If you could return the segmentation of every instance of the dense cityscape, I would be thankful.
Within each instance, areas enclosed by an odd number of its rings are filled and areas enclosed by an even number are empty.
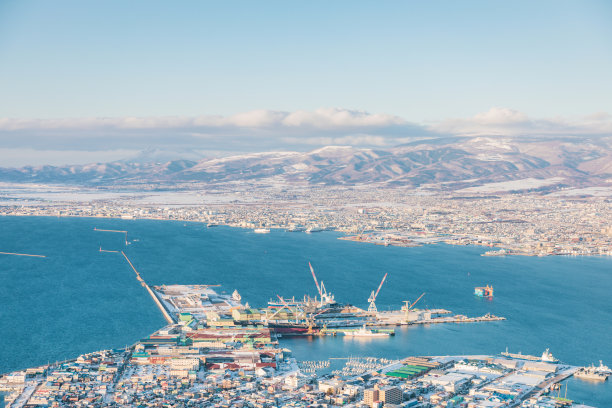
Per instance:
[[[348,239],[385,245],[412,246],[438,242],[462,245],[480,245],[498,248],[489,255],[612,255],[612,226],[608,223],[612,212],[612,200],[606,197],[570,197],[559,195],[531,193],[488,195],[444,194],[395,188],[377,188],[364,186],[303,188],[234,185],[203,190],[181,191],[159,193],[153,192],[131,192],[121,197],[95,199],[96,194],[109,194],[104,192],[84,190],[78,201],[53,198],[54,194],[32,193],[33,198],[11,198],[14,194],[6,193],[0,215],[32,215],[105,217],[131,219],[144,218],[201,222],[209,226],[224,225],[245,228],[282,228],[291,231],[315,232],[325,230],[334,230],[346,234]],[[80,189],[72,189],[70,194],[78,193]],[[90,193],[94,198],[85,198]]]

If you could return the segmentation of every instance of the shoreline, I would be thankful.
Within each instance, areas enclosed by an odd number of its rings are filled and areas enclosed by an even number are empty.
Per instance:
[[[507,253],[497,255],[497,254],[486,255],[486,253],[481,254],[481,256],[499,256],[503,257],[508,256],[543,257],[557,256],[572,257],[612,257],[612,253],[568,253],[532,252],[505,247],[475,242],[461,243],[446,237],[438,236],[432,237],[426,241],[403,238],[401,242],[383,241],[372,239],[364,239],[359,235],[350,235],[350,233],[336,229],[325,229],[311,232],[301,231],[292,231],[289,227],[272,225],[265,228],[295,233],[301,232],[304,233],[335,232],[343,235],[336,239],[354,242],[384,246],[389,246],[410,248],[442,243],[457,246],[473,246],[494,248],[505,251]],[[209,222],[205,220],[182,219],[178,218],[148,217],[122,217],[99,215],[57,215],[43,214],[39,215],[25,214],[0,214],[0,217],[30,217],[63,218],[79,218],[104,219],[126,221],[136,220],[167,221],[179,222],[197,224],[201,224],[208,228],[222,227],[237,228],[247,230],[251,230],[254,228],[237,225],[222,223],[215,223],[211,226],[208,226]],[[457,237],[457,239],[466,239],[463,237]],[[496,252],[498,251],[492,250],[488,252]]]

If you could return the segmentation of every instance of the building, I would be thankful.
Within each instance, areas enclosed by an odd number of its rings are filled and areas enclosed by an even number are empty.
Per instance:
[[[363,400],[366,405],[372,406],[373,403],[379,401],[379,390],[375,388],[371,388],[369,389],[365,389],[364,392],[364,398]]]
[[[401,404],[403,395],[402,391],[399,387],[395,386],[388,386],[390,387],[379,388],[379,400],[386,404]]]

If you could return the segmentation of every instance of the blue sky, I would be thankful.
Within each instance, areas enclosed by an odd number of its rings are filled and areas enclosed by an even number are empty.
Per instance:
[[[291,137],[307,134],[325,141],[356,135],[382,136],[405,132],[397,127],[399,119],[407,124],[406,137],[412,136],[417,125],[426,135],[434,125],[455,133],[447,124],[468,121],[494,109],[493,115],[505,112],[535,120],[571,122],[573,126],[594,114],[612,113],[612,2],[608,1],[316,1],[301,2],[205,1],[158,2],[154,1],[56,1],[0,0],[0,148],[28,147],[44,150],[57,139],[59,149],[64,136],[72,132],[109,135],[132,140],[132,145],[116,143],[112,149],[132,148],[142,142],[123,127],[92,125],[94,118],[147,118],[152,125],[141,133],[159,133],[159,118],[223,117],[227,119],[250,112],[328,112],[332,109],[391,117],[392,130],[361,128],[353,123],[330,134],[308,128]],[[202,133],[202,128],[185,128],[183,121],[180,127],[167,127],[150,140],[153,145],[188,132]],[[83,137],[81,142],[71,139],[72,148],[97,150],[93,137]],[[206,126],[208,138],[216,137],[216,151],[226,128]],[[293,147],[276,139],[277,148]],[[198,142],[198,148],[207,148],[206,143]]]

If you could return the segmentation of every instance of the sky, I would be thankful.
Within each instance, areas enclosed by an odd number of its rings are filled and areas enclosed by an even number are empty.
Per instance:
[[[612,131],[612,2],[608,1],[354,1],[216,1],[67,1],[0,0],[0,166],[111,160],[146,148],[191,149],[218,154],[262,150],[304,150],[331,144],[385,147],[417,138],[441,135],[609,135]]]

